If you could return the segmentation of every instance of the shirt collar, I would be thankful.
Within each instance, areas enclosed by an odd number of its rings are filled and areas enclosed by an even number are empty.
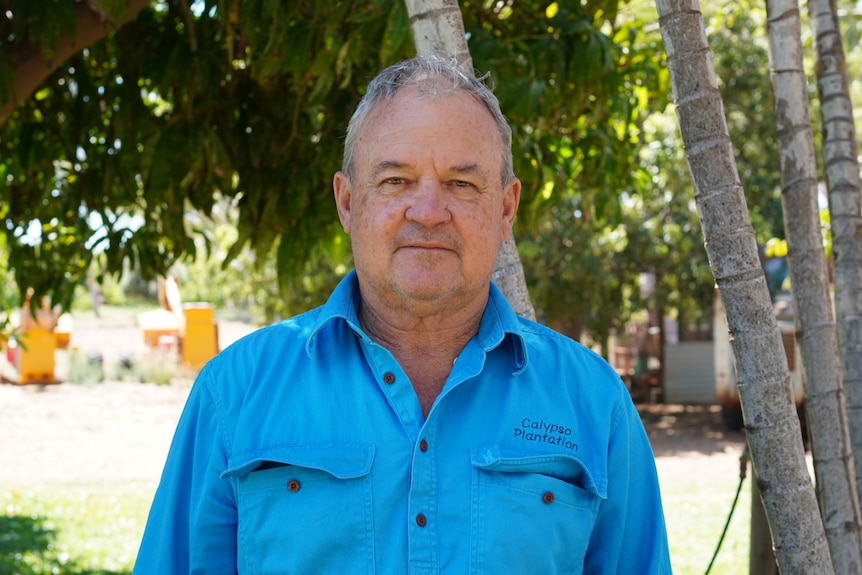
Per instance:
[[[513,374],[520,374],[526,367],[528,359],[526,346],[519,317],[515,313],[511,306],[497,286],[491,281],[489,292],[489,298],[479,328],[476,338],[479,343],[487,353],[508,340],[513,361]]]
[[[309,356],[313,355],[313,349],[319,333],[325,325],[334,320],[339,319],[344,320],[355,333],[362,333],[358,316],[358,309],[360,300],[358,283],[355,270],[352,270],[339,282],[327,301],[319,310],[318,316],[306,341],[306,350]]]
[[[476,341],[488,353],[505,341],[510,342],[515,374],[522,372],[527,366],[527,351],[519,319],[502,293],[494,284],[490,283],[488,303],[481,319]],[[351,270],[338,284],[321,310],[306,342],[306,351],[311,357],[315,341],[323,327],[331,321],[338,319],[344,320],[355,333],[363,333],[358,320],[358,309],[360,301],[359,287],[355,270]]]

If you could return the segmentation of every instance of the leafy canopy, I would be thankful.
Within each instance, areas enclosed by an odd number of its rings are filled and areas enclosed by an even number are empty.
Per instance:
[[[239,208],[238,236],[228,260],[248,245],[265,254],[277,243],[280,272],[288,278],[319,241],[345,244],[335,229],[329,179],[340,162],[343,129],[362,86],[383,64],[409,54],[406,12],[401,2],[284,3],[252,0],[227,2],[194,1],[155,2],[112,36],[77,53],[54,72],[33,96],[17,108],[0,133],[0,178],[5,184],[2,214],[10,247],[10,263],[20,284],[67,302],[73,285],[82,280],[94,253],[102,253],[107,272],[119,272],[125,261],[147,277],[164,270],[183,255],[195,253],[194,230],[184,217],[191,209],[210,214],[218,195],[229,198]],[[44,0],[4,6],[8,17],[0,21],[7,47],[31,43],[48,53],[59,36],[71,34],[69,8],[77,3]]]
[[[413,53],[405,7],[397,0],[278,2],[267,0],[172,0],[152,3],[108,37],[81,50],[56,68],[0,128],[0,180],[4,181],[2,216],[10,252],[10,265],[22,290],[29,286],[66,304],[75,284],[82,281],[95,255],[106,274],[132,268],[149,278],[182,259],[212,251],[227,264],[250,247],[262,263],[272,253],[282,289],[298,283],[318,257],[341,263],[349,245],[338,226],[331,200],[331,175],[340,165],[343,129],[366,83],[381,67]],[[650,181],[635,152],[643,143],[643,123],[652,111],[664,109],[669,90],[655,27],[647,33],[655,9],[648,2],[592,1],[465,2],[461,6],[476,69],[487,72],[514,129],[516,170],[525,185],[519,233],[538,225],[542,214],[562,201],[575,201],[582,211],[613,222],[623,218],[620,196],[644,193]],[[77,13],[97,4],[106,22],[118,22],[137,0],[0,0],[5,54],[23,54],[35,49],[48,60],[62,39],[83,33]],[[223,200],[237,213],[235,241],[225,254],[195,212],[205,217]],[[0,106],[10,98],[12,78],[24,56],[0,63]]]

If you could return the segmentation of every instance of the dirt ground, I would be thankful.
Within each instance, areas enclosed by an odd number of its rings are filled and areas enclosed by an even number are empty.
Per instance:
[[[171,438],[191,383],[191,377],[178,377],[169,385],[110,382],[87,384],[18,385],[9,383],[0,384],[0,485],[50,481],[133,480],[157,481]],[[660,478],[727,474],[735,478],[744,439],[742,433],[725,431],[717,406],[641,405],[639,409],[656,455]],[[70,346],[83,354],[102,353],[105,365],[110,365],[123,355],[141,353],[142,333],[130,318],[91,318],[75,319]],[[253,326],[235,322],[219,322],[219,339],[221,348],[253,330]],[[58,369],[62,369],[63,358],[58,358]]]

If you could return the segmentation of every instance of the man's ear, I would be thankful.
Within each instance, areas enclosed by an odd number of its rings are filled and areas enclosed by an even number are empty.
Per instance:
[[[519,179],[515,178],[504,190],[502,216],[502,234],[501,241],[505,241],[511,234],[520,199],[521,187],[521,183]]]
[[[333,176],[333,187],[336,206],[339,218],[343,228],[346,233],[350,234],[351,198],[351,186],[350,181],[347,175],[340,170]]]

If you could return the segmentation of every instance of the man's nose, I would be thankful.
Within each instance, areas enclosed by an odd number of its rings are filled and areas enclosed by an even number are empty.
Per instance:
[[[432,226],[449,221],[451,217],[448,204],[450,200],[442,183],[436,180],[420,180],[413,193],[406,214],[407,219],[428,226]]]

